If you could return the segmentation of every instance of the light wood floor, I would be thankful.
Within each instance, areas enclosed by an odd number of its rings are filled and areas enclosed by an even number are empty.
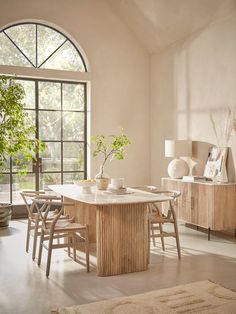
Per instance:
[[[164,254],[160,248],[160,244],[151,250],[151,264],[147,271],[138,273],[109,277],[97,277],[95,267],[93,267],[91,272],[87,273],[85,267],[68,258],[66,252],[62,250],[54,251],[52,259],[50,278],[46,279],[45,272],[46,254],[43,254],[42,267],[38,268],[37,264],[31,260],[31,254],[25,253],[25,237],[26,221],[12,221],[9,229],[0,230],[0,314],[33,314],[50,313],[50,309],[60,306],[67,306],[78,304],[87,303],[110,298],[141,293],[161,288],[169,287],[183,283],[209,279],[230,288],[236,289],[236,238],[225,238],[213,236],[211,241],[207,241],[207,235],[180,224],[180,238],[182,250],[182,261],[178,261],[174,241],[167,239],[167,250]],[[96,263],[95,257],[92,257],[92,263]]]

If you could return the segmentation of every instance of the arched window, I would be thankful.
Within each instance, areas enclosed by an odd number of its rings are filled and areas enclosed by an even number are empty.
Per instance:
[[[56,30],[50,27],[37,23],[25,23],[11,26],[1,31],[0,36],[0,65],[6,65],[21,66],[38,68],[51,69],[85,72],[87,71],[85,63],[81,54],[72,41]]]
[[[87,74],[87,67],[82,54],[71,40],[54,28],[38,23],[22,23],[7,27],[0,32],[0,69],[9,69],[8,75],[17,69],[17,79],[23,86],[25,90],[25,109],[29,114],[36,128],[36,137],[43,141],[47,144],[47,149],[28,170],[27,175],[21,177],[17,175],[20,170],[14,160],[9,160],[8,170],[1,176],[0,185],[0,201],[10,202],[14,204],[21,204],[21,199],[19,192],[26,189],[42,189],[51,184],[71,183],[75,180],[87,179],[87,83],[83,76]],[[32,68],[32,78],[28,74],[29,68]],[[66,71],[66,79],[62,71]],[[49,76],[53,72],[53,79]],[[60,71],[49,71],[49,69]]]

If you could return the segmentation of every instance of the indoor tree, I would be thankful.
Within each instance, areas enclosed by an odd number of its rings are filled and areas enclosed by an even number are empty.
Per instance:
[[[35,138],[35,128],[30,121],[30,118],[28,114],[24,109],[24,104],[23,102],[25,94],[23,86],[19,83],[18,83],[14,77],[0,76],[0,170],[2,171],[6,168],[9,157],[14,157],[15,163],[22,166],[22,170],[21,173],[25,172],[27,166],[31,160],[36,158],[36,154],[40,151],[45,151],[45,145],[46,144]]]

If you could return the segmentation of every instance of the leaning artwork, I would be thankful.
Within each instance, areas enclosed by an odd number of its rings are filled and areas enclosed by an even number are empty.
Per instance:
[[[209,151],[208,158],[204,171],[204,176],[211,178],[214,178],[218,176],[222,171],[222,169],[226,166],[226,162],[228,151],[228,147],[222,147],[212,146]]]

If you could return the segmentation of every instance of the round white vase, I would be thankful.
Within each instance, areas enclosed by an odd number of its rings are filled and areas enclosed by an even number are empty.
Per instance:
[[[169,163],[168,168],[168,173],[170,177],[175,179],[179,179],[189,174],[189,167],[186,161],[182,159],[178,158],[175,158]]]

